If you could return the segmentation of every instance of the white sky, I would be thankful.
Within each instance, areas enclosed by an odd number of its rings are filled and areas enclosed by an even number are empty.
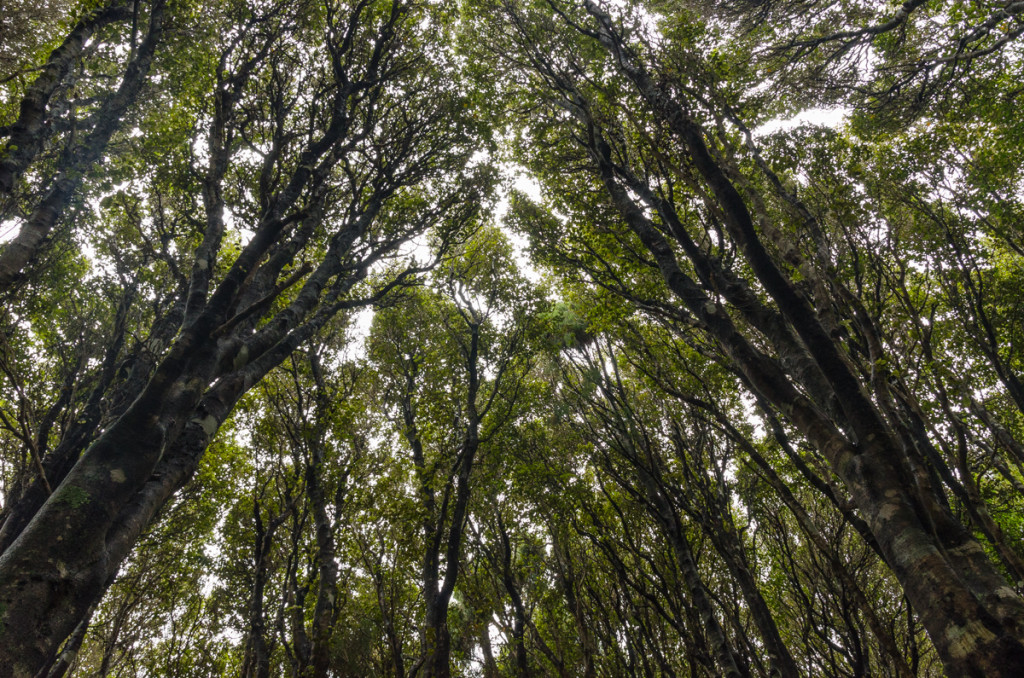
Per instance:
[[[808,124],[834,128],[838,128],[844,124],[851,111],[846,108],[813,108],[802,111],[796,115],[789,118],[775,118],[759,126],[752,131],[753,137],[760,137],[775,133],[779,131],[795,128],[803,124]]]

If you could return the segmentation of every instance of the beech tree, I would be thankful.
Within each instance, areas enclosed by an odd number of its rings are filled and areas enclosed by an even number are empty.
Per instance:
[[[495,10],[512,32],[510,41],[494,50],[509,63],[525,63],[534,76],[524,86],[551,107],[547,125],[531,127],[538,145],[558,149],[558,158],[537,162],[531,146],[532,167],[540,176],[566,163],[579,168],[575,195],[561,199],[569,214],[592,201],[595,188],[606,195],[600,221],[625,250],[662,278],[670,297],[653,300],[619,272],[614,249],[606,258],[591,245],[574,246],[590,254],[606,283],[632,300],[701,329],[736,370],[749,392],[820,451],[864,518],[881,554],[921,616],[946,667],[957,675],[1009,675],[1018,671],[1024,652],[1019,630],[1024,606],[998,567],[951,510],[939,469],[929,458],[940,443],[930,436],[913,387],[891,376],[885,326],[840,275],[844,251],[828,234],[829,225],[789,190],[749,137],[736,139],[725,124],[743,125],[726,91],[716,85],[716,74],[686,37],[659,50],[644,40],[643,16],[617,14],[589,1],[582,6],[504,4]],[[542,219],[532,231],[564,252],[554,219]],[[843,340],[844,332],[854,335],[853,346]],[[752,166],[745,174],[742,157]]]
[[[495,0],[464,2],[405,0],[111,0],[31,5],[15,0],[0,10],[0,629],[0,676],[128,675],[449,676],[1016,676],[1024,671],[1024,386],[1021,78],[1022,3],[906,2]]]
[[[371,353],[384,377],[388,396],[396,405],[395,421],[411,453],[422,535],[421,586],[424,606],[420,657],[410,671],[426,676],[450,676],[451,641],[448,618],[450,602],[463,567],[463,551],[477,460],[499,441],[502,430],[521,408],[529,362],[529,341],[538,301],[510,262],[509,244],[495,228],[480,231],[459,248],[456,258],[438,269],[436,293],[425,292],[378,314],[370,340]]]
[[[116,1],[79,9],[82,15],[55,49],[49,55],[38,76],[21,93],[20,102],[6,101],[7,107],[17,111],[17,117],[2,129],[4,152],[0,165],[0,218],[14,217],[19,224],[18,234],[0,249],[0,291],[8,292],[24,269],[35,261],[48,238],[81,187],[86,174],[100,162],[114,134],[123,126],[145,86],[157,49],[164,43],[166,2],[159,0],[149,3]],[[121,76],[115,87],[111,87],[104,71],[112,68]],[[32,183],[19,181],[30,170],[43,177]],[[12,22],[27,19],[15,13],[10,18]],[[127,60],[116,54],[127,46]]]
[[[134,261],[124,263],[123,307],[139,295],[154,304],[149,332],[128,343],[123,325],[94,373],[84,416],[67,424],[48,459],[38,448],[21,497],[8,497],[0,569],[0,664],[5,675],[36,674],[52,661],[59,647],[96,603],[152,517],[191,476],[206,447],[241,396],[341,310],[370,302],[423,266],[414,262],[358,291],[373,265],[393,258],[401,244],[433,227],[438,251],[473,217],[488,183],[487,175],[466,166],[476,147],[474,125],[463,120],[464,100],[452,81],[446,86],[444,56],[424,53],[441,29],[429,9],[399,3],[339,5],[281,2],[264,6],[228,5],[219,17],[232,30],[213,38],[219,49],[208,74],[210,105],[196,111],[195,143],[184,148],[181,171],[170,185],[144,171],[136,180],[147,192],[127,198],[126,225],[137,233]],[[39,430],[31,430],[22,442],[46,441],[64,403],[59,398]],[[229,234],[248,228],[244,241]],[[7,325],[17,327],[16,308]],[[22,422],[37,425],[25,411]]]

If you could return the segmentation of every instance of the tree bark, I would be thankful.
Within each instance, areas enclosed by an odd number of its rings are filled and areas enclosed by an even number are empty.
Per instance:
[[[1024,673],[1024,604],[993,566],[981,546],[937,499],[934,488],[919,485],[922,479],[907,469],[903,450],[805,301],[798,295],[764,251],[743,200],[709,152],[699,128],[647,74],[617,33],[608,14],[588,0],[584,3],[598,25],[597,37],[620,69],[684,147],[711,190],[717,208],[725,215],[727,229],[760,281],[799,336],[843,408],[837,423],[799,393],[778,364],[753,346],[735,327],[725,312],[681,270],[667,241],[618,184],[609,149],[581,103],[573,103],[578,116],[590,127],[590,148],[608,193],[626,221],[653,256],[667,284],[708,333],[712,335],[754,390],[780,411],[819,449],[846,485],[866,519],[884,555],[924,623],[948,671],[954,675],[1003,677]],[[851,431],[852,440],[840,430]]]
[[[12,193],[15,183],[36,157],[48,132],[47,126],[51,121],[48,115],[51,100],[65,82],[82,53],[85,46],[96,32],[106,26],[130,18],[132,14],[125,0],[110,0],[78,21],[58,47],[51,52],[43,69],[30,86],[20,104],[18,118],[7,130],[7,141],[4,155],[0,161],[0,199],[4,199]]]
[[[67,149],[67,162],[61,164],[56,179],[20,229],[16,237],[0,249],[0,294],[10,289],[22,271],[36,256],[82,182],[84,174],[99,160],[111,137],[119,127],[127,110],[136,100],[142,89],[164,30],[164,15],[166,0],[153,0],[147,36],[128,66],[117,90],[109,95],[96,114],[97,123],[78,147]],[[6,180],[12,181],[19,167],[13,165]],[[5,179],[4,173],[0,170],[0,190]],[[26,132],[35,125],[26,123]],[[98,16],[105,17],[108,13],[101,12]]]

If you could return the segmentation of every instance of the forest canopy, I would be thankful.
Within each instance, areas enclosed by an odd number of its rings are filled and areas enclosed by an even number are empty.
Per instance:
[[[1024,2],[942,0],[196,0],[0,1],[0,678],[83,676],[395,677],[1007,677],[1024,675],[1024,22]]]

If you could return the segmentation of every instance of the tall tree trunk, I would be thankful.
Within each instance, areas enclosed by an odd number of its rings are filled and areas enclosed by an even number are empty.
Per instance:
[[[323,449],[318,440],[314,445],[311,462],[307,468],[306,493],[311,505],[316,535],[316,561],[318,576],[310,637],[311,647],[309,665],[302,674],[303,678],[325,678],[328,674],[332,639],[337,616],[338,570],[334,532],[335,525],[328,514],[326,500],[321,480],[324,469]],[[339,515],[346,492],[347,470],[341,478],[334,502],[334,516]]]
[[[811,309],[778,270],[761,245],[744,202],[706,146],[701,130],[647,73],[622,41],[608,15],[591,1],[584,2],[600,27],[597,35],[618,66],[688,151],[691,159],[710,188],[715,207],[724,214],[726,226],[758,278],[810,354],[842,408],[835,422],[797,389],[777,362],[758,349],[739,331],[725,311],[680,268],[673,249],[618,182],[608,146],[583,105],[575,104],[575,111],[590,128],[589,146],[606,188],[620,213],[654,258],[666,283],[719,345],[758,395],[771,403],[818,448],[847,487],[871,529],[884,556],[922,620],[948,671],[956,675],[1000,678],[1024,673],[1024,603],[993,565],[982,547],[943,505],[927,479],[907,468],[906,454]]]
[[[576,625],[583,662],[583,678],[596,678],[596,669],[594,659],[595,652],[593,636],[577,591],[577,577],[571,554],[559,536],[559,526],[552,525],[550,530],[556,569],[556,582],[564,598]]]
[[[677,513],[661,487],[650,473],[641,469],[640,473],[646,492],[652,517],[660,524],[676,557],[691,599],[699,614],[704,628],[710,639],[716,660],[723,675],[729,678],[750,678],[745,664],[739,657],[719,620],[707,588],[698,570],[697,563]]]
[[[149,27],[145,39],[126,68],[125,73],[117,90],[107,96],[96,116],[97,124],[76,147],[67,149],[67,162],[61,163],[57,177],[20,229],[15,238],[0,248],[0,293],[10,289],[24,268],[34,259],[81,184],[84,175],[99,161],[111,138],[120,126],[127,111],[134,103],[142,90],[158,46],[163,41],[165,0],[154,0],[151,7]],[[15,161],[10,167],[0,166],[0,195],[5,182],[10,182],[24,167]],[[26,124],[26,134],[38,135],[38,130],[31,132],[33,124]],[[74,60],[74,56],[64,55],[61,60]],[[99,12],[98,17],[108,16],[111,12]],[[29,116],[30,122],[36,118]]]
[[[522,678],[529,678],[530,674],[527,652],[525,644],[525,633],[527,620],[525,607],[513,573],[512,564],[512,551],[510,539],[499,509],[496,515],[496,522],[499,534],[501,549],[501,579],[513,605],[513,624],[512,635],[513,655],[517,673]]]
[[[424,619],[423,644],[422,650],[424,659],[418,674],[426,678],[450,678],[451,674],[450,664],[451,648],[451,641],[447,618],[448,610],[447,602],[434,597],[432,601],[428,603]]]

